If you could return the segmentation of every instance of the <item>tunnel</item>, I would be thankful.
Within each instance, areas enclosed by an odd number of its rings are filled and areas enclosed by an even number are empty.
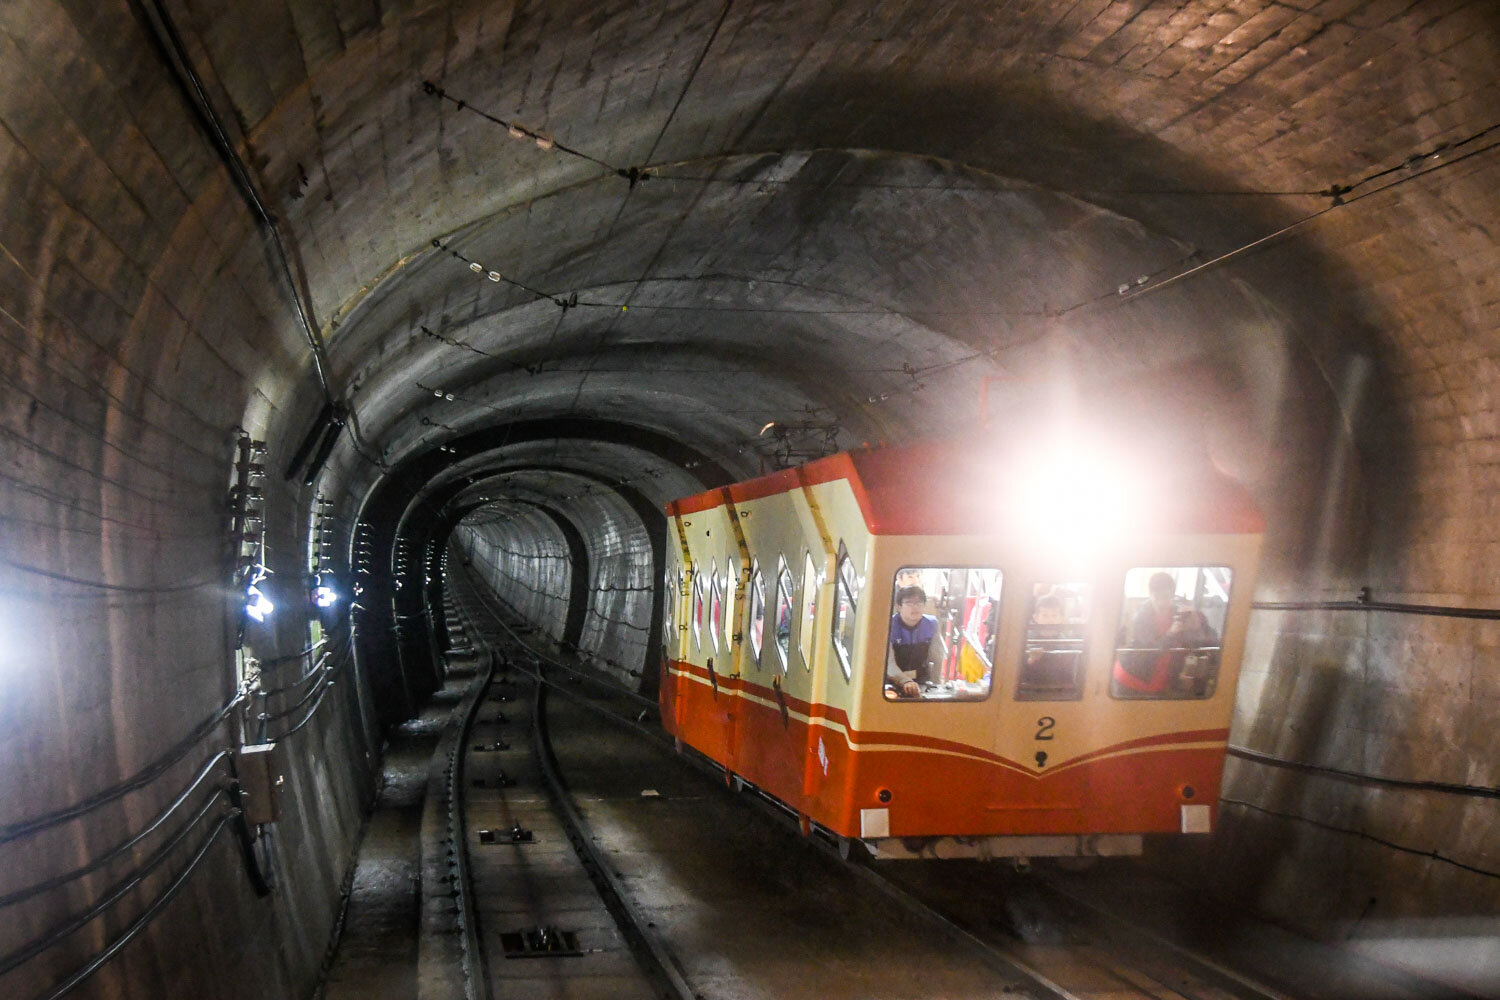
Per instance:
[[[944,440],[983,450],[987,433],[1078,423],[1121,431],[1135,459],[1199,457],[1255,496],[1266,525],[1214,832],[1141,861],[1235,910],[1477,996],[1500,994],[1500,424],[1494,387],[1500,350],[1500,12],[1489,0],[677,0],[669,3],[497,0],[15,0],[0,6],[0,310],[6,352],[0,550],[0,986],[6,996],[291,998],[313,996],[335,944],[388,740],[440,694],[452,640],[433,619],[459,566],[544,637],[624,688],[654,696],[662,657],[670,501],[848,451]],[[258,746],[276,746],[280,814],[257,835],[237,800]],[[190,787],[206,811],[171,844],[146,831]]]

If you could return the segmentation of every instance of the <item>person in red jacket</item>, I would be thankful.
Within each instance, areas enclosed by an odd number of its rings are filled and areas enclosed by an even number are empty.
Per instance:
[[[1148,586],[1150,598],[1138,608],[1131,622],[1126,645],[1114,666],[1113,677],[1118,685],[1128,691],[1144,694],[1155,694],[1167,691],[1175,675],[1180,673],[1185,657],[1184,651],[1217,644],[1218,637],[1203,615],[1192,608],[1179,606],[1175,598],[1175,583],[1170,573],[1158,572],[1151,577]]]

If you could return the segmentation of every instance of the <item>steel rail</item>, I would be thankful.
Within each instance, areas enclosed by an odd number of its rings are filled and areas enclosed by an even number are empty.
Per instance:
[[[486,692],[494,681],[495,656],[488,652],[484,657],[483,676],[472,685],[473,697],[461,719],[449,754],[447,802],[449,834],[454,854],[454,887],[457,897],[467,1000],[490,1000],[492,994],[487,959],[480,930],[478,908],[475,902],[467,827],[467,805],[464,776],[469,743],[469,736]]]
[[[575,668],[551,656],[546,656],[551,667],[559,669],[577,679],[608,691],[612,694],[622,695],[652,710],[659,708],[657,701],[623,687],[616,683]],[[503,603],[496,595],[490,595],[481,590],[474,594],[495,621],[509,633],[514,641],[534,656],[546,655],[535,651],[504,619],[503,608],[491,606],[488,598],[493,597],[496,602]],[[582,654],[586,652],[574,644],[567,644]]]
[[[1093,920],[1116,925],[1136,941],[1131,954],[1139,956],[1141,941],[1171,954],[1172,961],[1193,967],[1189,971],[1211,986],[1238,997],[1252,997],[1256,1000],[1296,1000],[1292,996],[1251,978],[1215,960],[1186,948],[1161,935],[1137,925],[1064,889],[1049,879],[1041,878],[1039,882],[1048,891],[1087,912]]]
[[[698,1000],[699,995],[687,981],[661,937],[652,929],[651,923],[633,903],[625,887],[596,843],[587,822],[575,806],[559,769],[550,740],[546,709],[546,692],[558,685],[541,674],[512,663],[512,667],[532,678],[536,683],[532,712],[533,746],[548,795],[561,822],[565,833],[604,903],[649,979],[676,1000]],[[489,643],[487,631],[460,606],[467,636]],[[475,590],[471,589],[466,597],[476,597]]]
[[[821,836],[809,836],[803,841],[934,928],[958,941],[988,967],[1004,975],[1022,977],[1032,989],[1042,991],[1040,995],[1033,993],[1034,1000],[1086,1000],[1048,977],[1029,963],[995,947],[866,866],[851,862],[842,855],[839,843]],[[676,752],[675,743],[666,736],[544,678],[542,683],[608,720],[671,751]],[[800,831],[795,813],[784,804],[756,790],[757,794],[745,800],[784,829]],[[688,748],[678,757],[686,764],[710,777],[722,779],[728,776],[728,770]],[[500,624],[514,635],[508,624],[502,620]],[[526,646],[532,656],[542,656]]]

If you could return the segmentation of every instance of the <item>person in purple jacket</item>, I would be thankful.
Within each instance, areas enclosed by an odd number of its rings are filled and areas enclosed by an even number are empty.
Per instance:
[[[934,683],[938,678],[938,670],[944,659],[946,649],[940,636],[936,617],[925,612],[927,597],[921,586],[912,585],[899,588],[896,595],[896,612],[891,618],[885,680],[888,688],[906,697],[920,697],[922,683]]]

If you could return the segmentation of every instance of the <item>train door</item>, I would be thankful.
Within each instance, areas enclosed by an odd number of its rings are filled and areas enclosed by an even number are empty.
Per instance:
[[[1027,581],[1020,594],[1021,641],[998,654],[1011,659],[1012,690],[1005,692],[1018,725],[997,728],[994,752],[1020,767],[995,772],[989,800],[1009,812],[1017,832],[1048,833],[1073,829],[1090,798],[1087,768],[1060,769],[1059,765],[1083,754],[1097,736],[1090,722],[1090,708],[1083,703],[1091,645],[1091,630],[1096,625],[1095,590],[1092,581],[1057,577]]]

